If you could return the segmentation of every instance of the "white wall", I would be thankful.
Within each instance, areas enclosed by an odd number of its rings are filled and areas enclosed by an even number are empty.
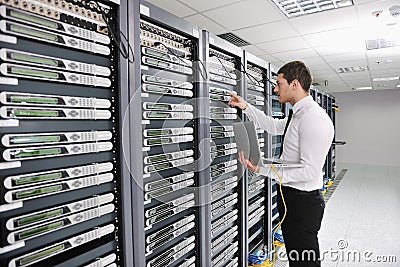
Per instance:
[[[336,161],[342,163],[352,163],[378,165],[400,166],[400,89],[394,89],[392,90],[366,91],[343,93],[333,93],[339,105],[340,111],[336,113],[336,140],[342,140],[348,143],[343,146],[337,146],[336,153]]]

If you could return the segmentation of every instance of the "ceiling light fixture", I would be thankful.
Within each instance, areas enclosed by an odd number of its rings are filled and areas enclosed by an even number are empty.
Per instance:
[[[398,75],[397,77],[389,77],[377,78],[373,78],[374,83],[375,82],[384,81],[390,81],[397,80],[399,79]]]
[[[340,74],[345,73],[360,72],[368,70],[368,66],[358,66],[354,67],[345,67],[335,68],[334,70],[338,73]]]
[[[326,11],[327,10],[337,9],[337,8],[350,6],[354,5],[353,0],[295,0],[272,0],[284,14],[289,18],[295,17],[308,14]]]
[[[371,87],[359,87],[354,90],[370,90],[373,88]]]

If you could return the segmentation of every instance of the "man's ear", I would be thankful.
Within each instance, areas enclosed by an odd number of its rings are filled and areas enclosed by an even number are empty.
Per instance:
[[[292,84],[292,89],[293,91],[297,90],[299,83],[300,82],[296,79],[292,81],[291,86]]]

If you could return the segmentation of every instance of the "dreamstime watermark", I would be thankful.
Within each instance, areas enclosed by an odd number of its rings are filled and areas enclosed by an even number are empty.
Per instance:
[[[398,259],[396,255],[385,255],[377,254],[370,250],[366,250],[348,249],[349,245],[347,241],[343,239],[339,239],[337,243],[337,248],[329,248],[328,250],[320,251],[320,255],[319,260],[323,262],[328,262],[329,261],[334,262],[357,263],[379,263],[394,264],[398,262]],[[290,259],[292,261],[313,261],[317,260],[317,256],[315,251],[311,250],[307,250],[300,252],[293,250],[288,253],[284,250],[279,250],[277,253],[277,258],[281,261],[286,261]]]

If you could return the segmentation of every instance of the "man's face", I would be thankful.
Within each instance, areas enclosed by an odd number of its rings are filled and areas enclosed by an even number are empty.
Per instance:
[[[280,103],[283,103],[290,102],[292,93],[292,91],[290,87],[290,85],[286,79],[285,79],[283,74],[278,74],[277,84],[276,85],[274,91],[275,92],[277,93]]]

